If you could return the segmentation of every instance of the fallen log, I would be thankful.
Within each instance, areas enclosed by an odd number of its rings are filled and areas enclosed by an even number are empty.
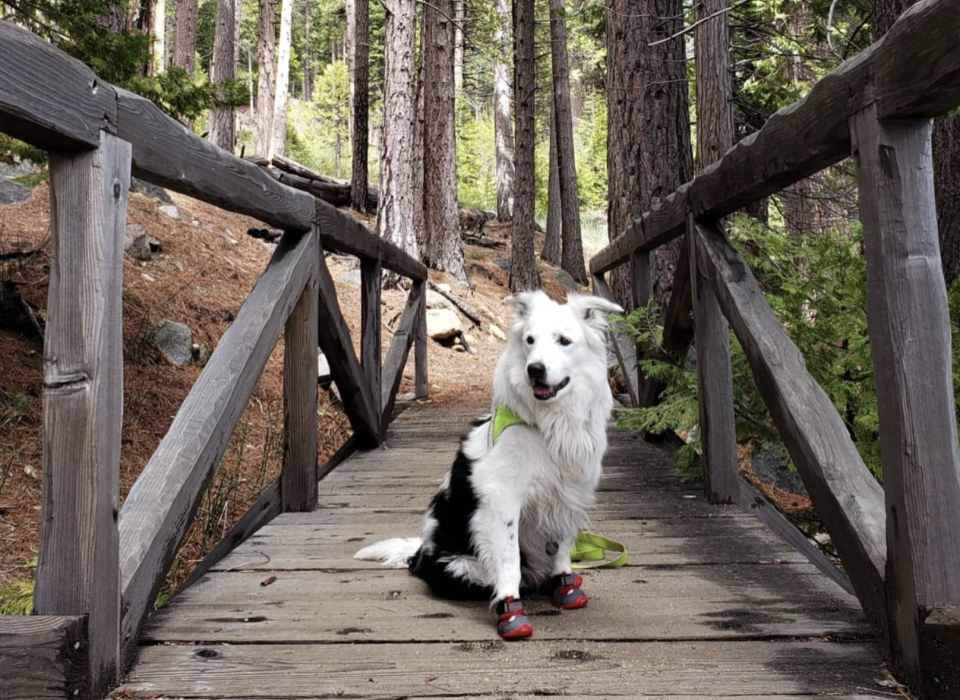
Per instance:
[[[429,288],[443,296],[452,303],[468,318],[478,327],[482,327],[481,316],[461,299],[451,292],[448,292],[442,289],[432,280],[428,279],[428,284]]]

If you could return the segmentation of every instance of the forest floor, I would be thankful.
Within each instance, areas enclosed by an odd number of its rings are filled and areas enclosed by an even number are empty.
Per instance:
[[[202,369],[197,363],[177,368],[164,360],[151,338],[159,320],[167,319],[188,325],[194,341],[212,352],[272,255],[269,247],[246,232],[264,224],[170,192],[180,218],[173,219],[161,210],[165,203],[143,193],[130,192],[127,223],[139,225],[163,246],[160,253],[146,262],[124,255],[123,306],[124,366],[124,414],[121,459],[121,502],[169,427],[176,412]],[[41,515],[43,342],[38,333],[9,315],[0,313],[0,566],[0,585],[32,578],[37,556]],[[279,473],[283,444],[282,378],[283,340],[275,349],[239,423],[220,466],[170,574],[166,590],[175,587],[231,527]],[[500,303],[507,294],[508,227],[490,221],[484,239],[504,242],[501,248],[465,246],[471,287],[459,286],[445,274],[430,271],[434,282],[445,282],[483,318],[479,329],[461,315],[472,353],[428,342],[430,403],[456,402],[470,392],[488,394],[493,368],[506,343],[495,336],[492,325],[506,333],[510,317]],[[0,206],[0,283],[9,300],[14,289],[44,325],[49,277],[49,188],[41,181],[22,204]],[[339,301],[356,346],[359,342],[360,302],[355,259],[332,255],[326,261],[337,284]],[[350,427],[336,398],[321,390],[319,404],[319,459],[322,464],[346,439]],[[396,327],[407,293],[397,290],[384,290],[382,317],[389,327]],[[545,290],[559,300],[566,294],[555,269],[546,264],[541,269]],[[413,391],[412,352],[400,391]],[[384,354],[393,334],[387,329],[383,333]],[[374,217],[356,215],[371,227]]]

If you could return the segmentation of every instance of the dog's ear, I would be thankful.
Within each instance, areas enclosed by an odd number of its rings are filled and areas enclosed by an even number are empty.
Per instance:
[[[535,291],[522,291],[507,297],[502,301],[502,305],[512,307],[514,315],[516,320],[521,320],[527,318],[530,314],[534,305],[539,298],[545,296],[542,291],[537,290]]]
[[[623,313],[623,308],[614,302],[597,296],[580,294],[571,292],[567,296],[567,305],[590,326],[601,331],[607,329],[607,315],[611,313]]]

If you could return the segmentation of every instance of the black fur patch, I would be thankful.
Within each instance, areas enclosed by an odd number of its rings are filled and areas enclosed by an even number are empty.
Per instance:
[[[439,597],[460,600],[472,600],[490,598],[491,589],[478,586],[450,576],[445,570],[446,564],[438,561],[443,558],[458,555],[476,556],[476,551],[471,538],[469,525],[479,503],[470,480],[474,463],[460,450],[451,469],[449,486],[435,495],[430,506],[433,517],[439,522],[432,536],[433,551],[428,556],[421,547],[411,560],[409,570],[428,584],[433,594]]]

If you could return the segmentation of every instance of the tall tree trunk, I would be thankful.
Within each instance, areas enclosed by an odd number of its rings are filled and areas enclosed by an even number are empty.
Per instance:
[[[457,197],[454,64],[453,0],[433,0],[423,8],[424,51],[421,58],[424,69],[424,117],[423,132],[424,178],[423,193],[425,246],[424,257],[427,264],[434,269],[449,272],[463,285],[467,282],[464,262]]]
[[[695,5],[694,22],[703,22],[694,29],[696,106],[697,124],[697,149],[696,166],[698,172],[721,158],[734,142],[732,99],[732,78],[730,68],[730,37],[728,17],[729,0],[702,0]]]
[[[415,95],[415,115],[413,125],[413,155],[411,160],[413,172],[414,228],[418,251],[423,251],[426,246],[426,241],[424,221],[424,186],[425,174],[424,163],[425,81],[425,64],[422,58],[425,53],[425,38],[423,8],[421,3],[419,11],[420,32],[417,75]]]
[[[535,161],[535,103],[536,71],[534,47],[535,35],[535,0],[514,0],[514,99],[516,130],[516,142],[515,163],[516,173],[511,256],[510,289],[515,292],[539,287],[540,283],[534,251]]]
[[[555,130],[557,145],[557,159],[559,168],[562,221],[562,258],[561,267],[583,286],[588,283],[583,252],[571,106],[564,0],[550,0],[550,28],[552,52],[554,112]]]
[[[313,43],[310,36],[310,0],[304,0],[303,29],[303,45],[304,63],[302,69],[302,99],[306,102],[312,101],[313,81],[313,64],[314,60]]]
[[[414,225],[413,172],[412,164],[415,110],[414,99],[415,0],[387,0],[386,5],[384,88],[384,107],[381,154],[381,176],[377,225],[378,235],[392,242],[414,257],[418,256]]]
[[[345,46],[346,59],[348,71],[349,91],[349,131],[352,149],[355,149],[355,127],[354,122],[355,102],[355,64],[357,31],[356,24],[357,9],[355,0],[345,0],[346,27]]]
[[[550,140],[547,212],[545,241],[541,254],[543,260],[554,265],[559,265],[561,258],[562,217],[561,208],[560,177],[557,156],[557,144],[556,125],[554,101],[551,100]]]
[[[368,0],[354,0],[355,18],[355,32],[352,42],[355,48],[354,67],[352,82],[354,90],[352,94],[353,109],[352,116],[353,131],[352,142],[352,156],[351,207],[365,213],[368,185],[368,128],[369,92],[369,9]]]
[[[515,176],[513,125],[511,119],[511,98],[508,74],[508,63],[510,52],[510,41],[509,30],[511,19],[509,0],[497,0],[498,23],[495,35],[495,40],[497,56],[494,68],[494,89],[496,185],[497,189],[497,221],[506,222],[512,220],[514,211],[515,197]]]
[[[166,63],[166,0],[151,0],[147,5],[147,10],[145,14],[144,32],[152,36],[153,41],[148,69],[148,74],[153,76],[161,74],[165,71]]]
[[[672,36],[683,28],[683,6],[681,0],[608,0],[606,16],[608,123],[608,181],[609,185],[608,232],[611,240],[622,234],[634,220],[691,178],[693,168],[690,144],[689,114],[683,37],[650,46],[654,42]],[[672,290],[672,281],[681,243],[679,239],[652,254],[655,299],[664,309]],[[611,285],[619,303],[628,309],[632,307],[628,270],[622,265],[613,276]]]
[[[453,0],[454,38],[454,83],[455,93],[458,97],[461,92],[463,85],[464,53],[464,36],[463,27],[465,16],[465,0]]]
[[[273,122],[276,84],[275,79],[275,0],[259,0],[258,84],[257,89],[257,154],[269,160],[273,158]]]
[[[236,0],[217,0],[216,27],[213,54],[211,61],[211,83],[215,85],[226,79],[236,79],[235,46]],[[235,117],[233,108],[213,108],[210,113],[209,138],[212,143],[221,148],[232,153],[235,145]]]
[[[287,116],[287,105],[289,85],[289,70],[292,34],[292,18],[293,0],[282,0],[281,7],[281,19],[279,41],[277,51],[277,62],[276,89],[274,105],[272,146],[274,154],[284,155],[285,151]]]
[[[192,76],[194,72],[198,21],[198,0],[177,0],[175,20],[174,52],[171,65],[182,69]]]
[[[934,181],[941,260],[945,280],[948,286],[960,275],[960,117],[955,116],[936,120],[933,131],[932,144],[934,167]],[[873,21],[875,41],[885,34],[904,10],[915,4],[916,0],[873,0]]]

